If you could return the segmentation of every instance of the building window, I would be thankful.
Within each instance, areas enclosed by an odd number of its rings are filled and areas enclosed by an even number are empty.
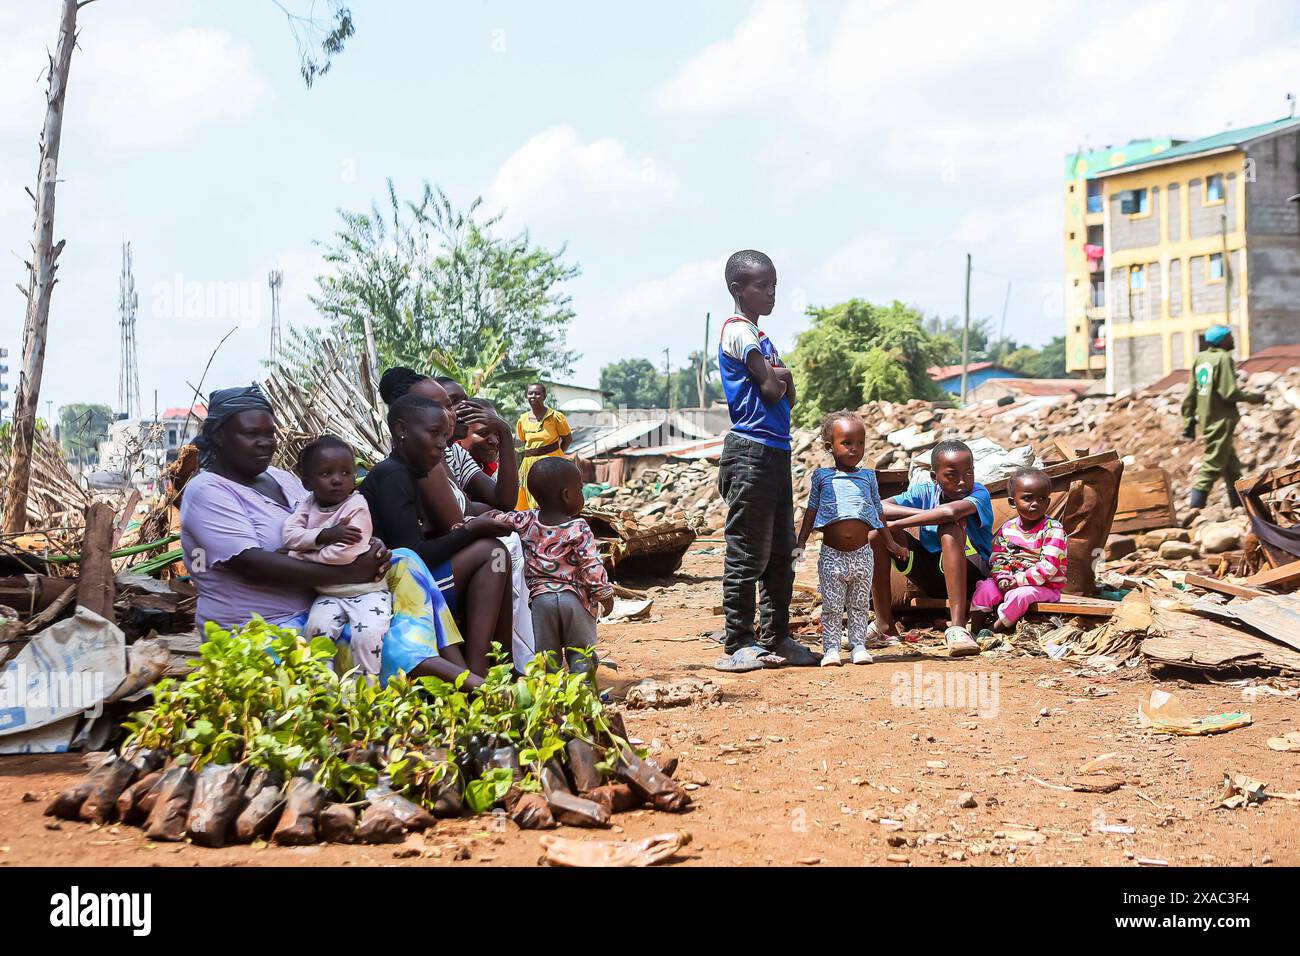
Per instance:
[[[1087,185],[1087,213],[1100,213],[1104,211],[1103,205],[1102,186],[1100,181],[1089,181]]]
[[[1222,253],[1214,253],[1209,255],[1207,262],[1207,281],[1213,282],[1223,280],[1224,276],[1224,266]]]
[[[1138,216],[1149,214],[1148,191],[1145,187],[1128,191],[1121,196],[1121,213]]]
[[[1103,276],[1093,275],[1091,282],[1091,308],[1105,308],[1105,282]]]
[[[1099,224],[1097,225],[1091,225],[1087,227],[1087,243],[1099,247],[1104,245],[1104,227]]]
[[[1214,174],[1207,177],[1205,184],[1205,204],[1223,203],[1225,199],[1223,174]]]
[[[1145,268],[1141,265],[1130,266],[1129,275],[1129,287],[1130,291],[1141,291],[1145,286]]]

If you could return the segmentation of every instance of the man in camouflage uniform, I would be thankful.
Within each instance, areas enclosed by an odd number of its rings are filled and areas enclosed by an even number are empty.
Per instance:
[[[1191,495],[1190,506],[1194,509],[1204,508],[1210,492],[1218,478],[1224,479],[1230,504],[1234,509],[1242,505],[1234,484],[1242,475],[1242,467],[1234,448],[1233,437],[1239,414],[1237,407],[1238,402],[1261,403],[1265,400],[1264,394],[1242,389],[1237,384],[1231,351],[1235,348],[1231,330],[1224,325],[1216,325],[1207,330],[1204,336],[1205,347],[1195,358],[1187,392],[1182,404],[1182,414],[1186,423],[1185,437],[1194,438],[1198,421],[1205,441],[1205,456]]]

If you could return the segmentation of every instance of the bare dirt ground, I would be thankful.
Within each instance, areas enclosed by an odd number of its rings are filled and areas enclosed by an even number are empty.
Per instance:
[[[724,691],[720,704],[627,712],[628,731],[656,752],[680,756],[679,781],[697,781],[694,810],[681,816],[644,811],[618,815],[612,833],[562,828],[558,833],[582,839],[634,838],[683,827],[694,839],[675,865],[749,866],[778,865],[984,866],[1067,865],[1139,866],[1146,859],[1174,865],[1300,865],[1300,803],[1272,800],[1248,809],[1214,809],[1225,772],[1248,774],[1277,791],[1300,791],[1300,755],[1268,750],[1265,739],[1300,728],[1295,697],[1243,701],[1241,687],[1153,679],[1143,666],[1092,679],[1070,674],[1078,666],[1036,658],[996,656],[947,660],[936,640],[877,655],[874,665],[828,669],[785,669],[730,676],[709,669],[721,649],[701,633],[720,627],[721,541],[700,539],[670,587],[657,595],[652,620],[602,628],[602,653],[618,663],[618,682],[698,676],[715,679]],[[139,829],[53,821],[41,815],[48,798],[83,773],[80,755],[0,758],[0,865],[280,865],[533,865],[539,860],[538,834],[472,820],[442,821],[437,829],[396,846],[234,847],[217,850],[149,842]],[[1212,737],[1160,737],[1138,727],[1137,701],[1157,686],[1175,693],[1198,715],[1246,709],[1254,725]],[[983,674],[989,691],[996,676],[996,706],[919,707],[904,683],[915,678],[919,674]],[[1116,773],[1130,782],[1109,794],[1060,791],[1081,764],[1106,753],[1116,753]],[[973,795],[975,807],[958,805],[963,793]],[[1132,828],[1133,832],[1106,832],[1098,827]]]

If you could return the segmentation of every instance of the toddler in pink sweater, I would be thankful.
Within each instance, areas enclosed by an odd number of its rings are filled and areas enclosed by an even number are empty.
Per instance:
[[[998,618],[993,629],[1005,633],[1012,631],[1033,603],[1059,601],[1066,582],[1068,537],[1060,522],[1046,515],[1050,503],[1051,481],[1045,472],[1035,468],[1023,468],[1014,473],[1009,480],[1009,497],[1018,514],[1002,525],[993,538],[989,577],[979,583],[972,597],[971,611],[978,628],[994,610]]]
[[[309,493],[286,521],[283,534],[284,545],[294,558],[332,565],[347,565],[369,549],[374,528],[366,499],[356,491],[356,468],[352,448],[336,437],[328,434],[306,445],[298,457],[298,471]],[[383,644],[392,615],[392,597],[384,581],[320,588],[310,610],[303,635],[309,639],[322,635],[334,641],[341,651],[336,665],[343,671],[356,667],[370,678],[379,675]]]

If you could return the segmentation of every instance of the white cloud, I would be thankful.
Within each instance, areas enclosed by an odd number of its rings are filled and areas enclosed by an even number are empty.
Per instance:
[[[685,64],[679,72],[656,91],[652,99],[660,108],[699,111],[725,109],[753,102],[791,83],[806,81],[808,60],[805,6],[802,0],[763,0],[729,39],[711,44]]]
[[[256,66],[251,46],[219,29],[203,27],[165,31],[135,24],[128,30],[108,30],[100,37],[86,29],[79,44],[85,49],[81,62],[73,65],[84,85],[85,115],[104,141],[114,146],[129,146],[139,149],[180,142],[213,122],[241,118],[251,114],[269,98],[270,86]]]
[[[219,29],[207,27],[166,29],[142,20],[118,23],[86,14],[80,25],[78,45],[72,56],[65,110],[68,131],[86,135],[96,146],[137,151],[177,143],[214,122],[247,117],[269,99],[271,87],[256,65],[251,45]],[[56,42],[53,21],[20,29],[0,40],[0,134],[27,135],[34,144],[44,118],[45,58]]]
[[[677,177],[648,157],[633,157],[621,142],[606,138],[583,143],[570,125],[556,125],[534,136],[502,164],[488,189],[489,206],[506,209],[508,222],[535,227],[558,223],[624,221],[631,217],[644,217],[669,205],[678,193]]]
[[[712,313],[712,332],[716,346],[716,333],[730,305],[723,280],[726,255],[718,258],[686,262],[667,274],[640,282],[622,292],[607,296],[574,294],[578,317],[570,331],[570,341],[582,345],[582,369],[592,371],[608,363],[629,357],[643,357],[662,364],[662,348],[671,347],[674,367],[682,365],[688,354],[705,346],[704,321],[706,313]]]

